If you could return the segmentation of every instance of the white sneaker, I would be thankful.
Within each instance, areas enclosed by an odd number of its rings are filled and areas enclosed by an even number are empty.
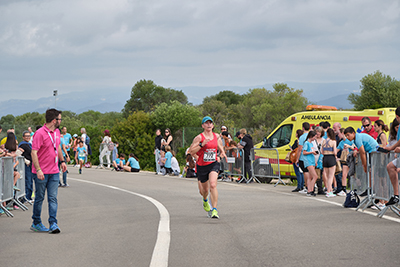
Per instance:
[[[330,192],[326,194],[326,196],[327,198],[336,197],[335,193],[334,195],[333,192]]]
[[[342,190],[336,195],[339,196],[346,196],[347,194]]]
[[[308,192],[308,191],[305,187],[305,189],[299,191],[299,193],[303,194],[307,194]]]
[[[377,205],[380,210],[382,210],[387,206],[383,203],[379,202]]]

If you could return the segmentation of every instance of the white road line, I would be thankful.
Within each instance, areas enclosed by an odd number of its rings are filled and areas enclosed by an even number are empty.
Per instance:
[[[322,202],[338,206],[342,207],[342,204],[335,202],[329,201],[327,200],[314,197],[306,197],[305,195],[301,195],[308,199]],[[285,192],[274,191],[267,188],[253,187],[247,187],[250,188],[254,188],[259,190],[271,192],[283,195],[292,196],[296,196],[296,194],[292,194]],[[389,220],[395,222],[400,223],[400,219],[398,218],[393,217],[385,215],[381,218],[384,219]],[[377,213],[372,212],[365,210],[367,211],[362,211],[362,209],[359,209],[358,212],[361,212],[365,214],[371,215],[377,217]],[[227,185],[236,186],[241,186],[237,184],[227,183],[226,182]],[[354,210],[355,212],[356,208],[346,208],[352,210]],[[345,199],[346,198],[343,198],[343,202]],[[389,209],[388,212],[391,212]]]
[[[151,267],[164,267],[168,266],[168,262],[170,241],[170,216],[167,209],[158,201],[148,196],[137,193],[120,188],[113,186],[108,185],[90,181],[84,180],[79,179],[68,176],[68,179],[80,182],[83,182],[101,186],[120,191],[141,197],[151,202],[158,209],[160,216],[157,239],[153,252],[150,264]]]

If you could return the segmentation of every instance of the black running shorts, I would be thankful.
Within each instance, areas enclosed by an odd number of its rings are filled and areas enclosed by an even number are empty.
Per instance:
[[[202,183],[204,183],[208,181],[209,179],[209,173],[215,171],[213,172],[219,173],[220,167],[220,163],[216,161],[208,165],[203,166],[197,165],[197,179]]]
[[[299,166],[303,173],[307,173],[308,171],[308,169],[304,167],[304,162],[300,160],[299,162]]]
[[[323,158],[323,166],[324,168],[328,168],[336,166],[336,159],[335,155],[331,154],[329,155],[324,155]]]

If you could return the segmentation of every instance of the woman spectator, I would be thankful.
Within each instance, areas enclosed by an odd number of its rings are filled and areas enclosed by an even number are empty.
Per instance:
[[[324,156],[323,160],[323,164],[324,172],[326,173],[326,177],[327,183],[326,182],[327,192],[326,197],[331,198],[329,197],[334,197],[336,196],[333,192],[332,184],[335,177],[336,164],[337,158],[337,150],[335,133],[334,133],[333,129],[329,128],[327,131],[327,138],[324,143],[322,147],[322,152]]]
[[[33,187],[32,170],[32,160],[31,156],[32,144],[30,143],[31,137],[29,131],[24,131],[22,135],[23,139],[23,141],[19,143],[19,148],[24,150],[23,151],[22,155],[25,159],[25,186],[26,198],[28,202],[32,204],[33,203],[32,198]]]
[[[169,128],[168,127],[165,131],[165,135],[164,140],[161,145],[162,145],[162,150],[166,151],[165,148],[167,146],[169,146],[172,151],[172,144],[173,138],[171,134],[171,132]]]
[[[397,132],[399,127],[399,123],[396,118],[395,118],[392,123],[390,128],[389,135],[389,146],[393,146],[397,141]]]
[[[16,160],[17,154],[17,142],[14,133],[10,131],[10,132],[7,133],[7,140],[4,146],[8,153],[7,157],[8,156],[14,157],[13,158],[13,163],[14,163],[13,167],[14,171],[13,175],[14,175],[13,185],[14,191],[20,191],[20,189],[16,187],[17,180],[20,178],[20,175],[16,168],[18,167],[19,161]],[[14,205],[13,209],[19,209],[18,206]]]
[[[387,143],[387,138],[383,131],[388,132],[388,126],[381,120],[376,120],[374,126],[375,131],[378,135],[376,140],[380,147],[386,147]]]
[[[171,162],[172,174],[178,176],[180,173],[180,167],[178,162],[175,156],[175,152],[173,150],[172,152],[173,158],[172,156]]]
[[[339,129],[339,138],[342,139],[342,140],[337,147],[337,149],[341,151],[343,156],[347,154],[351,151],[354,150],[355,144],[354,146],[354,141],[349,141],[344,134],[344,128]],[[346,196],[347,177],[349,170],[349,168],[346,162],[347,161],[342,161],[342,183],[341,181],[342,187],[337,189],[339,193],[336,195],[341,196]]]
[[[324,172],[323,171],[323,156],[321,148],[322,148],[322,144],[324,140],[323,135],[324,137],[325,133],[324,129],[320,126],[316,126],[315,129],[316,133],[316,137],[313,143],[313,144],[315,151],[318,151],[316,156],[315,154],[316,166],[316,171],[318,178],[317,180],[318,194],[324,194],[323,182],[326,186],[326,176]]]
[[[73,145],[72,147],[73,149],[75,162],[74,160],[74,168],[78,163],[78,159],[77,148],[79,144],[79,141],[82,139],[79,139],[77,134],[74,134],[73,137]]]
[[[186,156],[186,166],[184,168],[182,175],[179,177],[183,177],[190,178],[196,177],[195,170],[195,163],[193,158],[192,155],[188,154]],[[186,172],[186,177],[185,175]]]
[[[109,130],[105,130],[104,133],[104,137],[102,143],[103,147],[101,151],[99,159],[100,161],[100,168],[103,168],[103,159],[105,155],[106,157],[107,163],[107,167],[109,170],[111,164],[110,155],[109,144],[113,143],[112,142]]]
[[[292,192],[298,192],[301,190],[303,190],[304,184],[304,176],[302,172],[300,172],[300,169],[298,165],[297,164],[293,162],[293,165],[297,180],[297,185],[296,189],[292,190]],[[292,151],[298,148],[298,139],[303,133],[303,131],[299,129],[296,132],[296,139],[292,147],[291,148]]]
[[[309,172],[310,177],[309,178],[307,182],[307,196],[316,196],[315,192],[314,194],[314,189],[315,183],[317,179],[317,175],[315,169],[315,155],[317,155],[317,153],[314,149],[312,143],[315,139],[316,133],[315,131],[310,131],[307,136],[307,140],[304,144],[303,149],[303,154],[305,157],[304,162],[304,166]]]
[[[132,153],[130,153],[129,158],[125,166],[123,166],[124,170],[130,172],[139,172],[140,170],[139,159]]]

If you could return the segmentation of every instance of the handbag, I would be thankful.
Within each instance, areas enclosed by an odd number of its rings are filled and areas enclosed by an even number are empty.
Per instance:
[[[343,207],[348,208],[354,208],[358,207],[360,203],[360,199],[357,194],[356,191],[356,190],[352,191],[349,191],[351,192],[347,193],[345,201],[343,205]]]
[[[336,166],[335,175],[340,174],[338,173],[342,172],[342,169],[340,161],[336,161]]]
[[[290,163],[292,163],[292,161],[290,159],[291,152],[292,151],[288,152],[285,158],[285,162],[286,161]]]
[[[289,160],[290,160],[289,162],[295,163],[297,159],[297,152],[298,148],[295,149],[290,152],[289,151],[290,156]]]
[[[341,163],[345,164],[347,159],[347,157],[349,153],[348,149],[343,149],[341,154],[340,161]]]

